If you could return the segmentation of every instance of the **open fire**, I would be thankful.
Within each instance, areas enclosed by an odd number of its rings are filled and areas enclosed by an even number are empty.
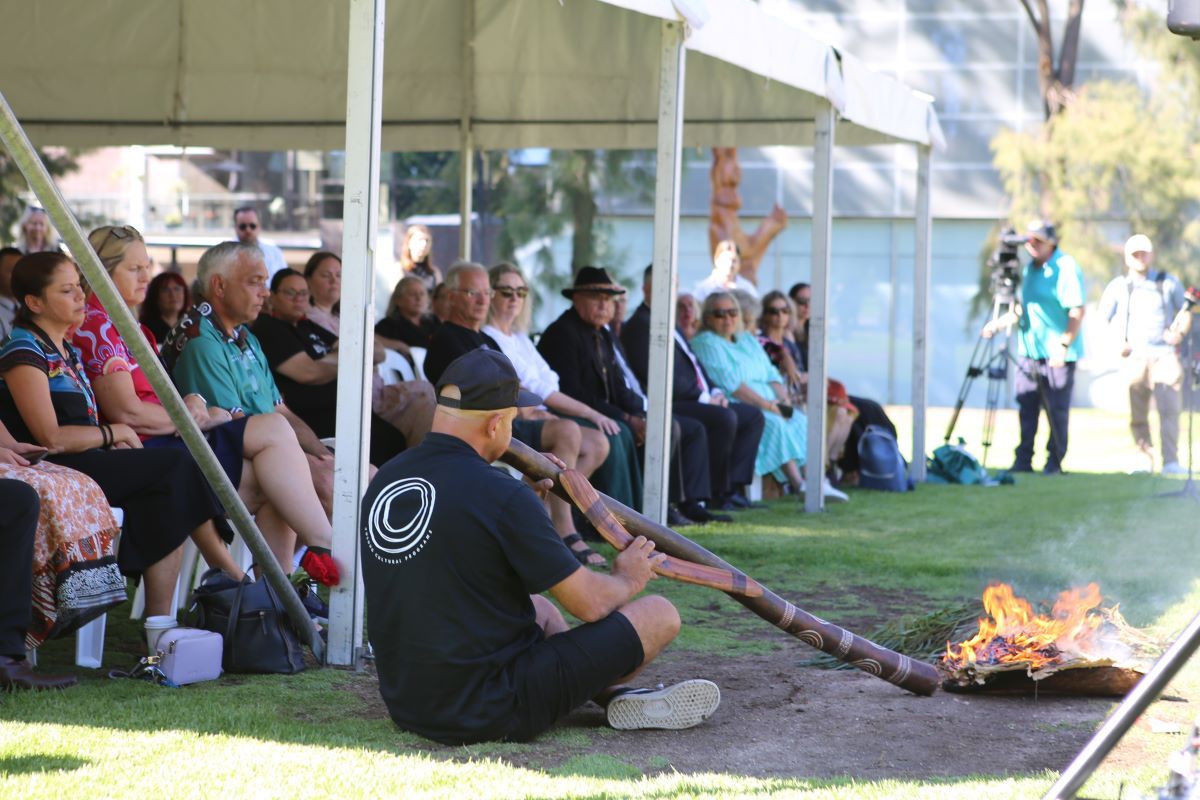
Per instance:
[[[986,616],[978,619],[978,633],[960,644],[948,643],[939,665],[946,677],[947,688],[987,684],[1002,673],[1023,673],[1029,680],[1040,681],[1062,670],[1085,668],[1111,668],[1132,673],[1124,682],[1135,681],[1143,673],[1155,647],[1154,641],[1127,624],[1116,605],[1105,608],[1099,586],[1094,583],[1060,592],[1048,613],[1039,613],[1029,601],[1016,595],[1009,584],[994,583],[983,592],[983,600]]]

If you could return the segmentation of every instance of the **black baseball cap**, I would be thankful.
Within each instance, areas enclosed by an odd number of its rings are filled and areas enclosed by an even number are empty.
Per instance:
[[[534,407],[542,404],[542,398],[521,388],[518,376],[510,360],[502,353],[492,349],[478,348],[459,357],[447,366],[437,384],[437,401],[439,405],[466,410],[492,411],[516,407]],[[458,398],[443,395],[443,387],[456,386],[459,392]]]
[[[1030,238],[1034,238],[1054,244],[1058,244],[1058,237],[1055,225],[1048,220],[1040,219],[1034,219],[1029,222],[1026,229],[1026,233]]]

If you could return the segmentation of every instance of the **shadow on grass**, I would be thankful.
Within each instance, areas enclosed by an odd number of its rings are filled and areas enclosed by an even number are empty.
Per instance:
[[[91,761],[72,756],[56,755],[32,755],[0,757],[0,775],[10,775],[73,771],[89,765]]]

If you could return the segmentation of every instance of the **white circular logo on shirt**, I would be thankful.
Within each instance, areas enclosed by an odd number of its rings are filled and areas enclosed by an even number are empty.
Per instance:
[[[436,489],[427,481],[418,477],[409,477],[394,482],[386,486],[375,499],[369,511],[367,523],[368,544],[378,559],[386,563],[397,564],[417,554],[426,542],[430,533],[429,525],[436,499]]]

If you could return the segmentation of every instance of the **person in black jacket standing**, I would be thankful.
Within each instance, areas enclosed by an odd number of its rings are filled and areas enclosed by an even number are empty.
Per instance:
[[[714,507],[723,510],[748,509],[751,505],[744,488],[753,481],[756,453],[765,425],[762,411],[744,403],[730,403],[721,390],[711,382],[680,330],[674,330],[673,413],[676,417],[691,418],[704,426],[708,445],[711,487],[715,498]],[[650,310],[648,303],[652,289],[652,264],[644,269],[642,303],[624,324],[621,339],[632,370],[644,388],[648,385]]]
[[[538,350],[559,376],[562,391],[620,422],[629,429],[639,448],[644,445],[646,426],[646,402],[639,387],[632,387],[626,381],[618,360],[619,343],[607,326],[614,313],[614,298],[626,291],[613,281],[604,268],[584,267],[577,273],[573,287],[562,292],[574,304],[544,331],[538,345]],[[708,447],[703,426],[691,419],[677,420],[673,434],[670,496],[679,506],[668,513],[669,524],[680,524],[679,511],[686,520],[706,522],[715,520],[701,503],[710,497]],[[641,483],[639,474],[634,507],[641,506]],[[602,469],[596,475],[603,481]]]

